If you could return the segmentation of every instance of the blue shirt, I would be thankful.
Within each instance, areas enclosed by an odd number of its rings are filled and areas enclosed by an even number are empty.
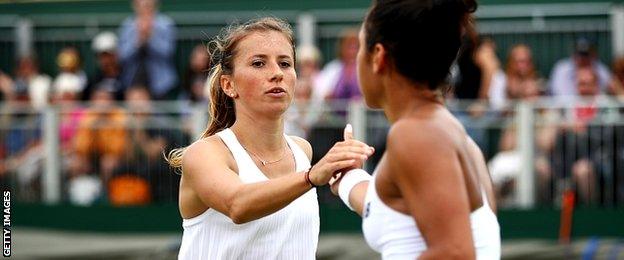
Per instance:
[[[149,86],[150,91],[155,98],[162,98],[177,85],[177,76],[173,62],[173,57],[175,53],[175,43],[176,31],[174,23],[169,17],[162,15],[156,15],[154,19],[152,31],[151,35],[146,44],[146,50],[145,67],[149,82]],[[139,55],[138,35],[136,17],[130,17],[123,22],[119,32],[119,55],[122,66],[121,80],[126,87],[130,87],[139,67],[140,60]]]

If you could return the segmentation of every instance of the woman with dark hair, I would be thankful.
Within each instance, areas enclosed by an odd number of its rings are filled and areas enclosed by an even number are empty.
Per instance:
[[[359,166],[373,151],[366,144],[352,140],[338,143],[316,164],[310,168],[312,149],[308,142],[300,138],[284,135],[284,115],[292,101],[296,83],[294,42],[290,26],[281,20],[273,18],[264,18],[230,28],[224,35],[213,42],[214,66],[209,80],[212,120],[202,137],[188,147],[172,151],[167,159],[173,167],[180,168],[182,172],[179,197],[180,212],[183,219],[184,232],[178,259],[314,259],[318,241],[319,227],[318,202],[315,187],[327,184],[333,173],[345,168]]]
[[[492,209],[495,208],[491,183],[482,154],[477,146],[467,135],[463,127],[444,106],[443,91],[450,67],[460,48],[462,35],[471,33],[470,14],[476,10],[475,0],[437,0],[429,1],[397,0],[383,1],[379,0],[374,2],[360,30],[360,49],[357,56],[358,78],[367,106],[383,109],[391,125],[387,138],[387,148],[372,177],[362,170],[349,170],[332,184],[332,191],[338,194],[347,205],[363,217],[363,232],[369,245],[381,253],[384,259],[449,259],[464,258],[495,259],[500,257],[500,238],[498,221]],[[351,140],[351,135],[345,135],[346,140]]]
[[[189,58],[189,66],[184,76],[182,85],[184,92],[184,98],[188,98],[193,103],[205,102],[207,98],[206,91],[204,90],[208,76],[210,65],[210,57],[205,45],[199,44],[193,48]]]

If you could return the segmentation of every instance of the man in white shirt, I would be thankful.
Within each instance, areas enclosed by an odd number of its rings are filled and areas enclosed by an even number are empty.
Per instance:
[[[611,79],[611,75],[609,69],[603,63],[598,60],[594,46],[587,38],[578,38],[575,43],[574,48],[574,52],[572,56],[558,61],[552,71],[550,79],[550,91],[553,96],[577,96],[578,92],[576,86],[577,72],[579,68],[586,67],[592,67],[598,76],[600,92],[604,94]]]

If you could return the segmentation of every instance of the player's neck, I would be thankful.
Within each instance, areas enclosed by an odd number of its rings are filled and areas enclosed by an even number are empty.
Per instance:
[[[424,84],[416,84],[401,76],[397,76],[390,79],[387,83],[385,89],[385,94],[384,103],[382,106],[387,117],[390,123],[393,123],[402,118],[427,109],[428,108],[443,105],[443,98],[439,91],[428,89]]]
[[[231,128],[236,135],[239,142],[246,146],[248,148],[258,152],[269,152],[283,149],[285,140],[284,139],[284,126],[283,119],[277,120],[272,120],[254,119],[243,116],[236,119],[236,121]]]

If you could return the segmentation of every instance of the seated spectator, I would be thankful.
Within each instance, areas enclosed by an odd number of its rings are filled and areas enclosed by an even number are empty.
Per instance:
[[[122,180],[126,183],[132,183],[132,190],[138,194],[142,192],[147,192],[148,196],[130,196],[143,199],[137,201],[125,201],[126,204],[141,204],[149,201],[158,202],[173,202],[177,201],[179,182],[179,175],[172,174],[166,162],[162,159],[162,155],[167,147],[173,147],[181,142],[182,137],[179,130],[171,128],[175,123],[169,121],[167,117],[153,106],[149,91],[144,86],[133,86],[126,90],[125,94],[131,119],[129,126],[131,127],[130,135],[129,152],[123,167],[119,169],[109,184],[110,188],[121,184],[114,180]],[[143,182],[148,186],[141,188]],[[123,193],[116,194],[123,198]],[[124,190],[129,191],[121,188],[120,192]]]
[[[84,108],[82,108],[78,102],[80,95],[80,79],[74,74],[63,73],[57,77],[54,87],[54,93],[52,98],[52,102],[60,106],[60,140],[61,150],[65,153],[70,153],[73,148],[73,139],[77,132],[79,123],[84,113]]]
[[[57,65],[59,69],[59,73],[55,79],[56,82],[60,75],[67,74],[71,74],[76,76],[79,78],[80,86],[80,92],[84,91],[87,85],[88,81],[86,74],[82,69],[81,65],[82,67],[79,51],[74,47],[66,47],[61,50],[57,56]],[[53,84],[56,85],[56,83]]]
[[[83,91],[82,100],[87,100],[91,96],[91,92],[95,89],[98,84],[105,84],[112,85],[114,90],[114,94],[117,100],[121,100],[123,97],[123,92],[125,88],[121,81],[121,69],[117,55],[117,36],[111,32],[102,32],[95,36],[92,42],[92,49],[96,55],[97,67],[95,74],[89,81],[87,88]]]
[[[31,57],[21,57],[18,62],[18,66],[15,74],[14,89],[14,93],[17,97],[18,100],[27,101],[37,110],[41,109],[48,104],[48,101],[51,90],[50,91],[52,79],[47,75],[40,73],[35,59]]]
[[[185,74],[183,81],[183,96],[188,99],[193,103],[206,103],[208,95],[205,87],[209,72],[211,59],[206,46],[202,44],[198,44],[193,49],[190,56],[189,66]]]
[[[127,126],[128,121],[126,113],[122,108],[116,106],[114,102],[114,89],[105,86],[101,86],[94,89],[90,98],[91,106],[85,112],[80,121],[78,130],[74,139],[74,148],[78,157],[92,165],[91,169],[98,173],[105,183],[119,166],[127,152],[129,133],[128,135]]]
[[[40,189],[38,183],[43,167],[44,158],[43,149],[41,142],[41,119],[38,114],[34,112],[29,104],[23,102],[27,100],[27,94],[21,93],[18,97],[15,83],[8,75],[0,73],[0,88],[3,92],[4,98],[3,102],[0,102],[0,183],[7,184],[6,187],[11,186],[15,188],[15,198],[21,201],[30,202],[38,201],[40,197]]]
[[[580,94],[575,86],[577,86],[577,73],[582,68],[589,68],[596,72],[598,83],[598,93],[605,93],[608,85],[611,79],[609,69],[601,62],[598,59],[595,48],[589,39],[581,37],[577,39],[574,45],[574,52],[570,58],[566,58],[557,62],[552,70],[550,81],[550,91],[553,96],[561,97],[570,96],[579,96]]]
[[[313,107],[311,100],[312,95],[317,83],[319,73],[320,59],[320,53],[316,47],[312,46],[302,46],[296,49],[297,59],[298,77],[295,94],[294,105],[290,107],[286,114],[286,120],[285,125],[286,133],[306,138],[311,127],[315,122],[319,114],[320,107]]]
[[[0,101],[7,102],[17,99],[15,97],[15,88],[13,79],[7,74],[0,70]]]
[[[487,99],[489,84],[482,84],[483,70],[493,73],[499,69],[499,61],[495,54],[495,44],[491,41],[484,41],[484,44],[474,41],[471,37],[465,37],[462,49],[458,55],[456,62],[451,69],[451,77],[450,81],[452,88],[452,98],[463,100]]]
[[[526,98],[529,96],[534,96],[539,97],[543,93],[542,88],[542,79],[540,79],[537,72],[534,67],[531,49],[525,44],[513,45],[509,52],[504,73],[500,68],[493,68],[496,70],[490,85],[488,97],[491,105],[497,108],[501,108],[507,105],[509,101]]]
[[[613,63],[613,77],[608,89],[609,94],[613,95],[621,101],[624,101],[624,57],[618,57]]]
[[[566,111],[568,121],[560,131],[555,144],[555,151],[553,155],[553,167],[557,177],[563,180],[570,180],[574,183],[580,202],[588,204],[596,203],[600,197],[597,188],[598,177],[614,176],[612,164],[604,163],[606,158],[611,158],[606,161],[613,162],[614,151],[610,148],[614,145],[608,143],[603,137],[603,133],[610,130],[610,126],[594,125],[590,123],[600,120],[600,115],[607,111],[599,109],[598,104],[605,101],[604,96],[599,95],[600,91],[599,75],[590,67],[580,67],[576,73],[577,85],[576,93],[583,98],[576,101],[577,105]]]
[[[361,95],[357,81],[356,58],[359,44],[358,39],[358,30],[350,28],[344,31],[340,38],[338,46],[338,58],[326,64],[318,76],[318,80],[312,94],[312,98],[316,104],[326,101],[334,105],[332,110],[339,111],[338,115],[344,116],[346,114],[347,104],[348,100],[357,100],[361,98]]]
[[[511,123],[504,128],[499,141],[499,149],[497,154],[488,162],[488,166],[492,179],[499,204],[497,204],[501,207],[513,206],[517,199],[517,178],[519,177],[522,163],[521,156],[517,143],[517,129],[515,124]],[[540,108],[536,110],[536,119],[535,134],[535,140],[534,171],[536,174],[536,188],[537,200],[541,203],[550,202],[552,190],[552,167],[548,158],[552,152],[557,131],[556,123],[558,119],[554,110]],[[528,80],[521,84],[522,89],[515,93],[517,99],[527,101],[534,101],[542,95],[537,80]]]
[[[494,140],[490,140],[490,130],[483,127],[491,124],[499,120],[500,112],[497,110],[502,107],[488,106],[486,101],[492,85],[504,82],[504,74],[500,68],[499,62],[495,52],[495,43],[489,39],[484,39],[479,42],[475,42],[471,39],[464,39],[464,46],[457,59],[456,64],[452,69],[450,81],[452,93],[446,98],[459,100],[451,110],[454,115],[466,126],[466,130],[468,134],[477,144],[482,150],[487,158],[492,155],[491,151],[494,146],[492,144]]]
[[[348,102],[352,100],[359,100],[361,96],[357,80],[356,59],[359,46],[358,35],[358,30],[353,28],[348,28],[342,32],[337,44],[337,58],[331,61],[325,65],[318,75],[311,97],[311,106],[313,112],[318,111],[318,116],[312,117],[317,119],[309,132],[309,141],[315,149],[315,156],[312,160],[313,163],[318,160],[317,155],[322,155],[332,147],[336,141],[342,140],[342,128],[333,128],[327,126],[338,125],[344,126],[347,119]],[[331,197],[328,191],[327,197]]]
[[[124,86],[142,85],[147,86],[152,96],[158,100],[169,98],[177,83],[177,74],[174,67],[173,58],[175,51],[175,29],[173,21],[168,17],[158,13],[158,0],[133,0],[134,17],[127,18],[121,26],[119,33],[119,55],[122,66],[122,73],[121,78]]]

